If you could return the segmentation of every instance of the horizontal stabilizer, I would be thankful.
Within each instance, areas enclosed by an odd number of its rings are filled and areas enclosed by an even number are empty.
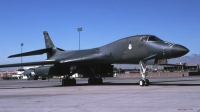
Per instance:
[[[58,61],[41,61],[37,62],[33,62],[21,63],[12,64],[0,65],[0,68],[10,67],[14,67],[25,66],[29,66],[42,65],[47,65],[61,63]]]
[[[17,54],[9,56],[8,58],[18,57],[25,56],[38,55],[45,53],[51,52],[52,50],[52,48],[45,48],[47,49],[42,49],[28,52]]]
[[[56,48],[61,51],[66,51],[60,48]]]

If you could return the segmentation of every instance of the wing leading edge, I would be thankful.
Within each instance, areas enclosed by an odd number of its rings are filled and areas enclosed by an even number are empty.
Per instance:
[[[40,65],[44,65],[57,64],[61,62],[59,61],[39,61],[37,62],[32,62],[22,63],[8,64],[4,65],[0,65],[0,68],[11,67],[25,66],[29,66]]]
[[[77,63],[75,64],[82,63],[86,63],[84,62],[89,63],[95,63],[92,61],[98,61],[99,54],[95,54],[91,55],[78,56],[75,58],[76,57],[71,58],[67,58],[62,60],[54,60],[42,61],[34,62],[20,63],[10,64],[0,65],[0,68],[11,67],[26,66],[42,65],[58,64],[65,63],[72,64]]]

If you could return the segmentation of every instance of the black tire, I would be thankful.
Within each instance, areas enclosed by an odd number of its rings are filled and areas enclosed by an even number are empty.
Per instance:
[[[103,80],[100,76],[100,78],[98,78],[98,84],[103,84]]]
[[[72,83],[72,85],[76,85],[76,79],[72,78],[74,79],[71,79]]]
[[[41,80],[46,80],[45,76],[44,78],[43,76]]]
[[[93,83],[94,85],[94,79],[93,78],[89,78],[88,80],[88,84],[92,85]]]
[[[140,79],[139,84],[140,86],[144,86],[145,85],[145,81],[142,79]]]
[[[143,80],[145,81],[145,86],[149,86],[150,83],[148,79]]]
[[[66,84],[64,85],[68,86],[72,84],[72,80],[70,79],[66,79]]]
[[[34,76],[34,80],[38,80],[38,77],[40,76],[36,75]]]
[[[66,86],[66,79],[62,79],[62,86]]]

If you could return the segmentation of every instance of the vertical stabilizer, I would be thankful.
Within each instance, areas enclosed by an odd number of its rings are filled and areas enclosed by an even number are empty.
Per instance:
[[[56,48],[51,39],[47,31],[43,31],[43,32],[45,43],[46,48],[52,48],[52,51],[47,53],[47,59],[51,57],[55,54],[56,50]]]
[[[43,33],[45,42],[46,48],[54,48],[55,46],[52,41],[47,31],[44,31]]]

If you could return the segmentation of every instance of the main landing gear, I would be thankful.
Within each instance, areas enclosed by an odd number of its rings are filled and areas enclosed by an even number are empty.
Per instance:
[[[41,80],[46,80],[46,78],[44,77],[42,77]]]
[[[141,86],[148,86],[150,83],[148,79],[146,79],[147,73],[146,71],[147,67],[146,63],[142,61],[139,62],[140,68],[140,74],[142,75],[142,79],[140,79],[139,84]]]
[[[62,86],[71,86],[76,85],[76,80],[77,79],[73,78],[72,79],[67,77],[63,79],[62,80]]]
[[[96,85],[104,83],[103,82],[103,81],[101,77],[97,78],[89,78],[88,80],[88,84],[93,85],[95,85],[96,83]]]

